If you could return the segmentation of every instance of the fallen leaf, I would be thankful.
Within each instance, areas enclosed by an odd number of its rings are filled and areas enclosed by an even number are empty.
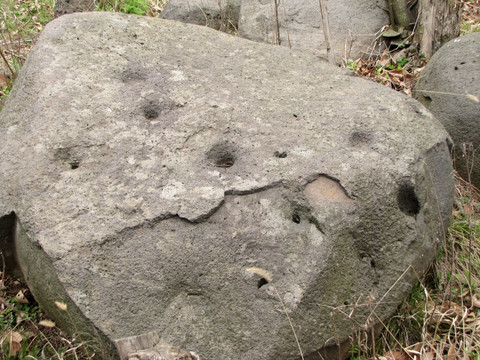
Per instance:
[[[418,353],[419,355],[420,353],[420,352],[423,346],[423,343],[417,343],[413,346],[412,350]]]
[[[472,300],[471,304],[473,307],[480,308],[480,300],[474,295],[472,299]]]
[[[400,351],[390,351],[384,354],[384,355],[387,360],[410,360],[410,356],[405,353],[406,352]]]
[[[435,356],[434,352],[433,351],[429,351],[425,353],[421,356],[421,360],[434,360]]]
[[[464,312],[462,307],[454,302],[452,301],[444,301],[442,305],[441,311],[444,315],[452,317],[457,316],[462,317]]]
[[[0,89],[4,89],[8,87],[9,83],[10,82],[8,77],[5,74],[1,73],[0,74]]]
[[[456,354],[455,347],[453,346],[451,346],[448,352],[447,356],[447,360],[456,360]]]
[[[23,340],[22,335],[17,332],[13,331],[10,331],[8,335],[7,335],[9,347],[9,354],[12,356],[16,356],[16,355],[21,348],[21,344],[22,340]]]

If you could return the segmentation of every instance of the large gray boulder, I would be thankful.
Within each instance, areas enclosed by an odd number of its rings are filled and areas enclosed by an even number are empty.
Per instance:
[[[480,33],[473,33],[454,39],[447,43],[435,53],[423,71],[415,88],[414,96],[428,108],[443,124],[455,143],[454,150],[455,167],[463,178],[471,181],[476,187],[480,189],[480,104],[478,100],[480,96]]]
[[[372,55],[377,55],[379,50],[375,51],[376,40],[382,27],[390,23],[388,14],[384,9],[387,3],[383,0],[327,0],[328,16],[332,38],[331,43],[337,62]],[[319,4],[318,0],[281,1],[278,11],[279,28],[281,45],[310,50],[319,55],[326,54],[327,45],[325,41]],[[239,27],[239,35],[252,40],[270,43],[277,43],[275,9],[271,0],[242,0]]]
[[[56,18],[63,15],[72,13],[76,12],[80,12],[93,11],[95,8],[95,0],[56,0],[54,13],[54,17]]]
[[[276,291],[295,326],[302,350],[310,360],[338,353],[336,344],[347,345],[353,328],[389,317],[421,273],[430,264],[445,234],[452,207],[453,181],[446,131],[423,106],[414,100],[327,64],[309,53],[249,41],[202,27],[159,19],[120,14],[84,13],[59,17],[45,29],[20,74],[0,116],[0,238],[2,247],[18,258],[18,265],[36,298],[57,323],[87,339],[103,358],[117,358],[116,348],[134,356],[155,353],[159,341],[195,353],[203,360],[299,359],[299,351]]]
[[[162,12],[162,18],[200,25],[205,25],[215,29],[225,31],[237,29],[241,3],[241,0],[169,0]]]

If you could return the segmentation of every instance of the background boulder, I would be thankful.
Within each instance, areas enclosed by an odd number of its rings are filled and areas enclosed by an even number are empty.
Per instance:
[[[463,178],[471,181],[476,187],[480,189],[480,104],[478,100],[480,96],[480,33],[473,33],[452,40],[444,45],[431,59],[423,71],[415,88],[414,96],[421,102],[442,122],[454,141],[454,151],[455,167]]]
[[[376,40],[382,27],[389,24],[388,13],[382,9],[386,7],[385,1],[377,0],[327,0],[328,16],[332,38],[332,45],[337,63],[344,59],[353,59],[379,53],[374,50]],[[298,0],[281,2],[278,11],[280,39],[281,45],[296,48],[307,49],[321,55],[326,54],[327,47],[323,31],[319,2],[310,0]],[[275,9],[272,1],[266,0],[242,0],[239,28],[239,35],[252,40],[270,43],[278,43],[276,37],[276,24]]]
[[[237,29],[241,3],[241,0],[169,0],[162,13],[162,18],[180,21],[182,22],[208,26],[215,29],[225,31],[228,29]]]
[[[95,3],[94,0],[57,0],[55,4],[55,8],[54,13],[55,18],[63,15],[78,12],[93,11],[95,7]]]
[[[147,337],[196,353],[202,359],[268,360],[298,358],[299,352],[283,309],[282,301],[295,327],[303,352],[311,359],[338,353],[337,344],[347,345],[353,329],[389,317],[435,256],[450,219],[453,194],[453,177],[445,130],[424,107],[414,100],[328,64],[309,53],[249,41],[193,25],[123,14],[86,13],[63,16],[47,25],[20,74],[0,116],[0,227],[1,245],[14,254],[32,293],[55,322],[89,340],[103,359],[118,356],[114,346],[126,341],[136,354],[159,352],[158,344],[142,342]]]

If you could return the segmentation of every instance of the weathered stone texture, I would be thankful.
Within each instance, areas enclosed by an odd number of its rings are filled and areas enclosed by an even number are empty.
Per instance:
[[[338,63],[343,59],[355,59],[372,54],[376,55],[375,42],[382,27],[389,23],[388,13],[384,10],[385,1],[377,0],[327,0],[326,4],[332,39],[331,40],[332,49]],[[319,2],[310,0],[279,1],[278,11],[280,39],[281,45],[296,48],[306,49],[320,55],[325,55],[327,48],[322,23]],[[266,0],[243,0],[241,9],[239,27],[239,35],[252,40],[278,44],[276,33],[276,21],[275,8],[272,1]]]
[[[364,324],[373,309],[358,304],[372,304],[380,319],[389,316],[417,279],[413,271],[422,272],[434,257],[450,218],[453,189],[452,168],[444,129],[420,103],[323,62],[309,53],[247,41],[203,27],[152,18],[106,13],[87,13],[64,16],[48,24],[21,72],[0,116],[0,216],[16,214],[16,252],[22,271],[35,296],[57,322],[94,337],[113,358],[113,343],[122,338],[155,332],[165,342],[195,353],[203,360],[265,360],[298,358],[298,350],[273,285],[277,288],[290,315],[305,354],[315,358],[318,350],[334,351],[335,337],[342,343],[348,341],[354,321]],[[246,270],[254,267],[268,271],[274,283]],[[57,299],[69,305],[67,313],[55,308],[52,302]],[[339,307],[349,313],[355,307],[354,320],[344,316]]]
[[[95,3],[94,0],[57,0],[55,6],[54,14],[55,18],[56,18],[62,15],[69,14],[76,12],[80,12],[93,11],[95,7]]]
[[[238,23],[241,3],[241,0],[169,0],[162,13],[162,17],[165,19],[175,20],[200,25],[206,25],[212,28],[224,31],[230,28],[234,29],[238,27]]]
[[[480,189],[480,104],[478,100],[480,96],[480,33],[473,33],[455,39],[444,45],[431,59],[423,71],[416,86],[414,94],[416,98],[426,106],[442,123],[451,136],[455,144],[454,151],[455,167],[463,178],[471,181],[476,187]]]

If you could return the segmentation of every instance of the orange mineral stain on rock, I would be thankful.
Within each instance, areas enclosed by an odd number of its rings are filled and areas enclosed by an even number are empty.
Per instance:
[[[354,202],[346,193],[342,186],[340,185],[338,181],[333,180],[326,176],[322,175],[315,180],[306,185],[304,192],[309,202],[312,206],[319,205],[326,203],[341,203],[347,206]]]

